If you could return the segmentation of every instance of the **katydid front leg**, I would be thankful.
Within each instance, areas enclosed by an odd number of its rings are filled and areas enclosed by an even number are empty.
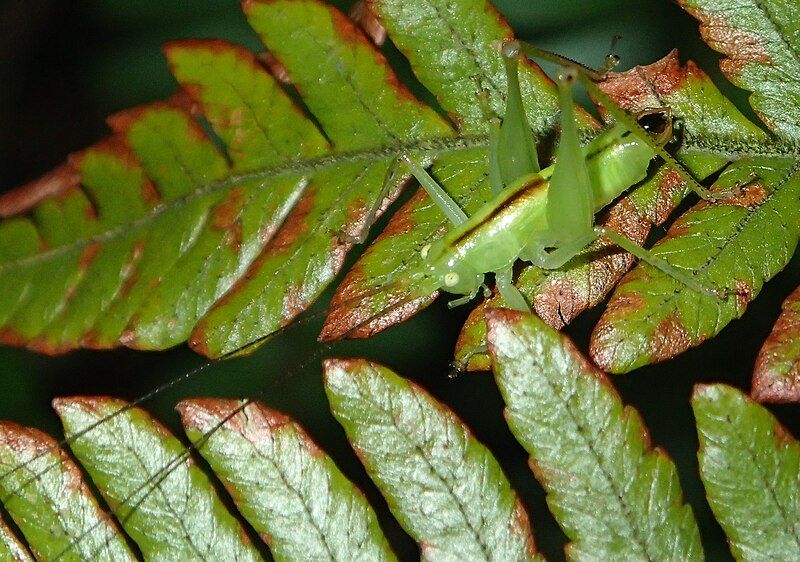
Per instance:
[[[454,226],[459,226],[468,220],[468,217],[460,207],[427,171],[409,156],[404,154],[400,158],[408,168],[426,192]]]

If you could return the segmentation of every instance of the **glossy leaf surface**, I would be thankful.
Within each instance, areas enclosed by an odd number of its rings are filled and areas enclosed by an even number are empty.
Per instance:
[[[566,548],[571,560],[704,560],[698,528],[690,507],[684,504],[675,466],[663,451],[652,448],[643,422],[636,411],[624,405],[605,376],[587,362],[571,342],[533,315],[505,310],[493,310],[488,313],[490,350],[494,363],[496,380],[506,403],[506,418],[514,435],[531,455],[530,466],[547,493],[548,505],[564,531],[574,542]]]
[[[325,362],[326,389],[333,414],[345,429],[349,439],[371,477],[384,495],[395,517],[418,542],[425,560],[538,560],[526,513],[492,454],[472,436],[455,414],[420,388],[383,367],[364,360],[331,360]]]
[[[728,537],[732,553],[738,560],[794,560],[800,552],[800,445],[767,410],[733,388],[722,384],[697,386],[692,400],[700,443],[699,457],[701,474],[710,505]]]

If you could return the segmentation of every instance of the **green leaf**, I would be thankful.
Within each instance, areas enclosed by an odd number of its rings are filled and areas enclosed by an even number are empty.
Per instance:
[[[506,76],[498,45],[514,37],[512,31],[490,3],[485,0],[451,2],[438,0],[422,3],[380,0],[369,4],[388,30],[394,43],[407,57],[418,79],[431,91],[462,133],[468,135],[487,133],[490,115],[502,116],[505,110]],[[446,232],[451,225],[440,210],[421,189],[393,217],[381,235],[359,259],[339,286],[331,303],[331,312],[320,336],[324,341],[344,337],[368,337],[415,314],[436,299],[438,287],[422,275],[420,250]],[[493,196],[488,179],[488,151],[485,147],[460,154],[440,157],[433,164],[431,174],[467,214],[472,214]],[[537,66],[526,63],[520,66],[520,85],[529,121],[537,135],[544,136],[554,128],[558,109],[554,86]],[[596,126],[590,116],[579,109],[579,123],[586,128]]]
[[[513,39],[513,32],[489,1],[483,0],[409,2],[400,0],[371,0],[370,6],[388,31],[393,42],[407,57],[417,77],[424,86],[435,95],[439,103],[464,133],[488,132],[488,115],[503,116],[505,111],[506,77],[499,46],[502,42]],[[533,130],[540,134],[553,129],[558,110],[556,93],[552,83],[535,65],[524,63],[520,69],[520,86],[529,122]],[[585,126],[591,126],[592,118],[580,110],[580,122]]]
[[[800,288],[798,288],[782,303],[782,311],[769,336],[761,348],[754,367],[751,394],[758,402],[800,402],[800,337],[798,337],[798,328],[800,324]]]
[[[340,151],[354,151],[439,138],[450,135],[450,128],[434,111],[420,104],[397,80],[383,58],[346,17],[315,1],[247,2],[244,7],[248,19],[272,54],[286,69],[335,148]],[[389,193],[381,193],[390,166],[395,165],[393,155],[384,154],[365,166],[363,162],[347,162],[313,177],[295,216],[288,219],[281,238],[258,259],[245,278],[206,318],[195,335],[217,352],[231,351],[248,342],[253,332],[265,334],[275,330],[312,303],[341,267],[345,253],[364,228],[363,220],[380,195],[392,200],[406,175],[397,174]],[[241,334],[241,325],[252,326],[248,332]]]
[[[636,411],[624,405],[604,375],[588,363],[568,340],[535,316],[507,310],[488,311],[489,342],[497,382],[507,406],[506,417],[513,434],[531,455],[530,466],[546,491],[549,508],[573,543],[566,549],[571,560],[703,560],[703,553],[698,528],[690,507],[683,503],[676,468],[663,451],[651,448],[646,429]]]
[[[325,363],[325,384],[333,414],[344,428],[357,454],[385,497],[395,517],[420,545],[424,560],[493,560],[502,561],[538,559],[525,511],[495,459],[488,450],[473,437],[455,414],[414,384],[383,367],[365,360],[328,359]]]
[[[199,450],[234,498],[239,510],[269,545],[276,560],[396,560],[381,531],[374,513],[362,494],[339,470],[328,455],[319,449],[301,427],[286,416],[255,402],[207,399],[185,400],[178,405],[188,437],[199,444]]]
[[[193,462],[183,445],[145,412],[114,399],[85,397],[54,400],[54,406],[61,419],[72,450],[85,468],[128,534],[147,558],[261,560],[260,556],[247,538],[239,524],[220,501],[207,477]]]
[[[700,21],[701,34],[708,45],[727,56],[720,65],[727,78],[736,85],[753,92],[749,102],[770,128],[783,138],[793,141],[800,141],[800,6],[795,2],[783,0],[680,0],[681,5]]]
[[[381,234],[362,255],[338,287],[329,306],[330,311],[320,336],[322,340],[333,340],[344,337],[369,337],[382,330],[408,318],[432,302],[438,294],[437,280],[424,276],[422,248],[443,235],[451,225],[441,211],[420,187],[411,199],[397,211]],[[488,165],[486,149],[475,149],[461,154],[443,156],[433,165],[431,173],[467,214],[474,213],[493,196],[487,175]]]
[[[337,273],[353,240],[363,236],[374,210],[379,212],[395,197],[407,176],[399,172],[384,189],[386,174],[398,153],[419,150],[422,154],[463,150],[470,143],[452,137],[451,127],[433,110],[416,101],[400,83],[384,59],[348,19],[332,8],[309,0],[264,3],[250,2],[245,5],[250,21],[292,77],[317,123],[308,118],[247,50],[219,41],[181,41],[166,48],[171,68],[183,91],[173,99],[127,112],[109,120],[115,134],[52,173],[0,198],[0,216],[19,215],[0,223],[0,240],[16,250],[0,254],[0,298],[9,304],[0,311],[0,340],[54,353],[80,346],[109,347],[120,344],[149,349],[169,347],[188,339],[195,349],[210,356],[223,355],[281,327],[310,305]],[[209,138],[194,117],[211,128]],[[487,140],[470,140],[478,147]]]
[[[27,549],[11,531],[1,517],[0,519],[0,559],[12,562],[33,562],[33,558]]]
[[[76,465],[51,437],[35,429],[25,428],[9,422],[1,422],[0,427],[0,490],[4,506],[24,535],[27,542],[37,559],[70,561],[95,560],[107,560],[112,562],[136,559],[118,529],[113,519],[99,507]]]
[[[699,459],[701,475],[711,507],[717,519],[727,534],[732,553],[739,560],[767,561],[780,560],[797,560],[800,549],[800,446],[769,412],[734,388],[721,384],[696,386],[692,400],[700,443]]]
[[[677,53],[673,51],[661,60],[620,73],[614,73],[597,85],[621,107],[632,114],[657,107],[667,107],[682,125],[678,135],[684,140],[678,157],[696,177],[703,178],[718,170],[727,163],[727,158],[695,145],[700,140],[730,144],[762,143],[766,138],[763,132],[747,120],[719,91],[707,76],[691,62],[681,65]],[[600,304],[634,262],[634,258],[606,239],[599,239],[560,269],[546,270],[531,266],[524,267],[515,283],[537,314],[552,327],[560,329],[586,310]],[[657,171],[644,180],[599,218],[602,224],[640,244],[644,243],[652,226],[663,224],[690,190],[677,173],[663,163]],[[496,294],[476,308],[467,320],[456,347],[455,356],[458,365],[467,370],[484,370],[490,368],[490,359],[486,350],[486,333],[485,308],[501,308],[506,305],[501,296]]]
[[[765,282],[785,267],[797,247],[800,225],[796,219],[800,211],[800,176],[794,159],[761,157],[740,161],[729,167],[716,183],[718,188],[729,189],[744,184],[737,195],[712,205],[702,201],[674,223],[665,238],[653,248],[653,252],[702,282],[729,291],[729,296],[724,300],[695,292],[647,264],[641,264],[624,278],[592,334],[591,353],[593,359],[604,371],[616,373],[628,372],[642,365],[667,359],[714,336],[732,320],[743,314],[749,302],[757,296]]]

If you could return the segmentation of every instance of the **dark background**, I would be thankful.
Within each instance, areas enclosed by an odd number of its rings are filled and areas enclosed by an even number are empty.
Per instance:
[[[261,48],[234,0],[83,0],[7,0],[0,3],[0,192],[39,175],[61,162],[68,153],[85,147],[105,135],[104,116],[123,108],[168,96],[176,88],[158,47],[167,40],[186,37],[220,37],[257,49]],[[413,560],[417,549],[386,512],[385,505],[349,449],[340,428],[330,416],[320,382],[320,356],[368,356],[416,380],[456,410],[497,455],[529,510],[538,544],[550,560],[562,559],[565,538],[547,511],[542,492],[525,465],[526,454],[513,439],[501,418],[502,402],[489,375],[467,375],[454,380],[446,378],[454,342],[467,309],[448,311],[440,301],[410,322],[394,328],[368,342],[337,344],[334,349],[322,349],[314,342],[321,320],[318,313],[247,358],[216,364],[147,403],[146,408],[179,432],[172,406],[183,397],[205,395],[237,397],[254,395],[271,383],[261,400],[296,417],[334,458],[347,475],[358,482],[378,509],[385,529],[402,557]],[[744,316],[712,341],[673,360],[612,379],[626,401],[639,409],[655,443],[663,447],[677,462],[683,488],[697,515],[709,561],[730,559],[724,539],[705,502],[696,464],[697,441],[688,397],[695,382],[725,381],[747,390],[754,357],[778,314],[781,301],[800,281],[796,259],[762,294]],[[699,40],[696,21],[667,1],[496,0],[496,4],[522,39],[599,67],[615,34],[625,37],[615,50],[622,58],[620,69],[655,61],[676,46],[684,59],[693,58],[749,116],[745,93],[724,82],[717,68],[718,57]],[[109,394],[132,399],[204,362],[184,346],[161,353],[79,351],[54,359],[15,349],[0,348],[0,417],[60,434],[60,426],[48,403],[54,396],[74,394]],[[583,348],[599,311],[585,314],[568,330]],[[796,436],[800,431],[800,417],[796,406],[771,407]],[[334,4],[346,7],[351,3],[343,0]]]

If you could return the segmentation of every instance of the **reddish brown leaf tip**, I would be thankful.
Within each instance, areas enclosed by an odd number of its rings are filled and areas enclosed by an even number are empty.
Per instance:
[[[376,45],[380,46],[384,44],[387,36],[386,28],[380,22],[372,8],[365,0],[360,0],[351,7],[348,15],[369,36]]]
[[[278,59],[272,52],[265,52],[257,55],[258,60],[260,60],[277,80],[285,84],[291,84],[292,80],[289,72],[286,66],[278,60]]]
[[[292,422],[291,418],[281,412],[269,408],[258,402],[227,399],[199,398],[183,400],[176,405],[176,409],[180,415],[185,427],[202,430],[209,426],[204,421],[212,420],[216,423],[223,422],[229,428],[243,434],[246,424],[254,424],[263,426],[273,430]]]
[[[496,335],[497,331],[507,324],[512,324],[520,321],[524,318],[526,313],[514,310],[502,308],[492,308],[485,311],[487,323],[488,345],[494,356],[493,343],[496,339]]]
[[[43,200],[53,197],[58,197],[77,187],[80,181],[80,175],[70,163],[64,163],[50,172],[35,180],[0,195],[0,218],[4,218],[29,211]]]
[[[682,67],[679,58],[677,50],[673,50],[663,58],[649,65],[643,66],[637,66],[627,71],[616,73],[610,73],[608,79],[597,84],[601,90],[612,98],[615,103],[628,112],[634,112],[663,106],[662,97],[668,96],[680,88],[691,75],[705,76],[691,61]]]
[[[781,403],[800,402],[800,346],[796,342],[800,341],[800,287],[789,295],[782,305],[782,311],[769,336],[763,345],[756,360],[753,374],[751,395],[756,401],[768,403]]]
[[[360,365],[365,365],[370,363],[365,359],[327,358],[323,360],[323,372],[326,374],[334,369],[351,370]]]
[[[795,362],[790,372],[786,374],[784,378],[778,379],[771,375],[763,372],[759,370],[759,362],[757,362],[757,366],[753,376],[752,385],[751,396],[756,400],[763,403],[791,403],[800,402],[800,362]]]
[[[92,413],[98,413],[108,406],[115,406],[120,409],[125,407],[127,403],[120,399],[108,396],[96,395],[98,396],[82,396],[56,397],[51,401],[51,405],[58,415],[62,415],[66,410],[76,407]]]
[[[774,62],[761,37],[755,33],[731,25],[727,14],[721,10],[703,10],[688,6],[686,0],[678,0],[679,5],[699,21],[701,37],[713,49],[728,56],[720,62],[720,67],[725,75],[734,80],[740,76],[745,67],[752,63],[763,65],[770,65]]]
[[[7,447],[18,453],[27,453],[36,456],[50,452],[60,455],[61,451],[55,439],[40,430],[23,426],[9,421],[0,421],[0,445]]]

